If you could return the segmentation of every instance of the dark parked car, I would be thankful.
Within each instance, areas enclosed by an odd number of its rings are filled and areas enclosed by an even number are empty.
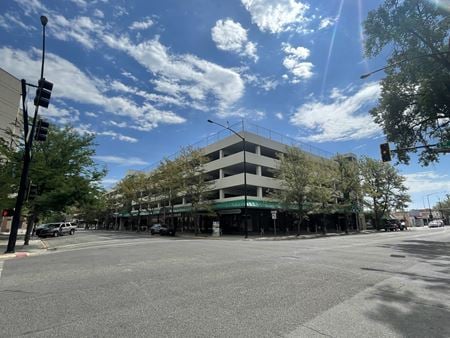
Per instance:
[[[387,219],[382,222],[382,223],[383,224],[378,227],[378,230],[384,229],[386,232],[389,231],[395,231],[402,230],[402,231],[406,229],[406,225],[402,224],[401,223],[399,220],[395,219]]]
[[[173,228],[166,226],[161,226],[159,232],[159,233],[161,236],[166,235],[171,236],[175,236],[175,230]]]
[[[161,225],[162,224],[155,224],[150,227],[150,231],[152,235],[159,233],[160,233]]]

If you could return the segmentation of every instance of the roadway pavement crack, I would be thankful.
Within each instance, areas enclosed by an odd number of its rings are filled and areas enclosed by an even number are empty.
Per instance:
[[[321,335],[326,336],[324,337],[329,337],[333,338],[333,336],[326,334],[318,330],[303,324],[300,325],[308,329],[320,334]]]

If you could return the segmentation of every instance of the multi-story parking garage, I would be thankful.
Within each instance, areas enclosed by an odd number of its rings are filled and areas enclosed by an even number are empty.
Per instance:
[[[294,221],[288,213],[283,211],[281,205],[271,198],[271,193],[275,190],[280,188],[280,181],[274,177],[275,171],[279,163],[278,155],[286,151],[288,145],[297,146],[312,156],[331,161],[334,155],[321,150],[295,141],[275,132],[248,123],[231,126],[238,131],[239,135],[245,139],[245,154],[246,162],[244,167],[244,144],[241,138],[231,133],[227,135],[221,132],[205,140],[201,148],[208,161],[205,165],[205,172],[211,183],[211,191],[207,196],[216,215],[205,214],[201,216],[201,229],[205,232],[210,231],[213,222],[218,221],[223,233],[244,233],[245,191],[247,190],[247,224],[249,233],[260,232],[262,228],[266,232],[273,232],[275,224],[279,232],[286,233],[293,229]],[[186,220],[189,216],[190,206],[189,201],[180,195],[173,207],[173,216],[179,230],[193,230],[193,226]],[[140,214],[141,222],[148,224],[164,222],[163,213],[166,218],[171,209],[163,209],[156,199],[151,208],[141,208]],[[122,213],[118,220],[125,226],[135,219],[138,212],[137,203],[130,215]],[[329,227],[339,226],[339,217],[335,214],[330,222]],[[275,223],[272,217],[272,211],[277,211]],[[244,184],[244,176],[246,172],[247,189]],[[306,222],[303,230],[309,230]],[[310,222],[314,222],[314,215]]]

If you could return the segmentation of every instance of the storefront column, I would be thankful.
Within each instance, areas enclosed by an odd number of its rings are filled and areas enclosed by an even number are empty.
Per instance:
[[[262,198],[263,196],[263,191],[262,187],[257,187],[257,196],[258,198]]]

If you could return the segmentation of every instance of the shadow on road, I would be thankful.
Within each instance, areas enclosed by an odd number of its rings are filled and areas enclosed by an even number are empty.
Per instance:
[[[439,241],[413,240],[406,240],[401,243],[393,245],[386,244],[381,247],[394,249],[413,256],[426,261],[426,262],[430,262],[430,260],[443,260],[450,261],[450,243]]]
[[[374,310],[366,312],[366,316],[372,320],[379,322],[389,327],[394,331],[404,337],[450,337],[450,327],[448,324],[448,318],[450,318],[450,312],[445,302],[427,299],[410,290],[399,290],[392,286],[383,286],[372,295],[368,300],[375,302],[376,305]]]
[[[373,302],[374,306],[365,313],[367,317],[390,327],[402,336],[413,337],[450,337],[450,326],[448,320],[450,316],[450,276],[450,243],[439,241],[413,240],[406,240],[400,243],[382,245],[382,247],[390,249],[407,256],[417,258],[419,263],[405,271],[391,271],[380,269],[363,267],[362,270],[386,273],[392,276],[376,288],[366,300]]]

